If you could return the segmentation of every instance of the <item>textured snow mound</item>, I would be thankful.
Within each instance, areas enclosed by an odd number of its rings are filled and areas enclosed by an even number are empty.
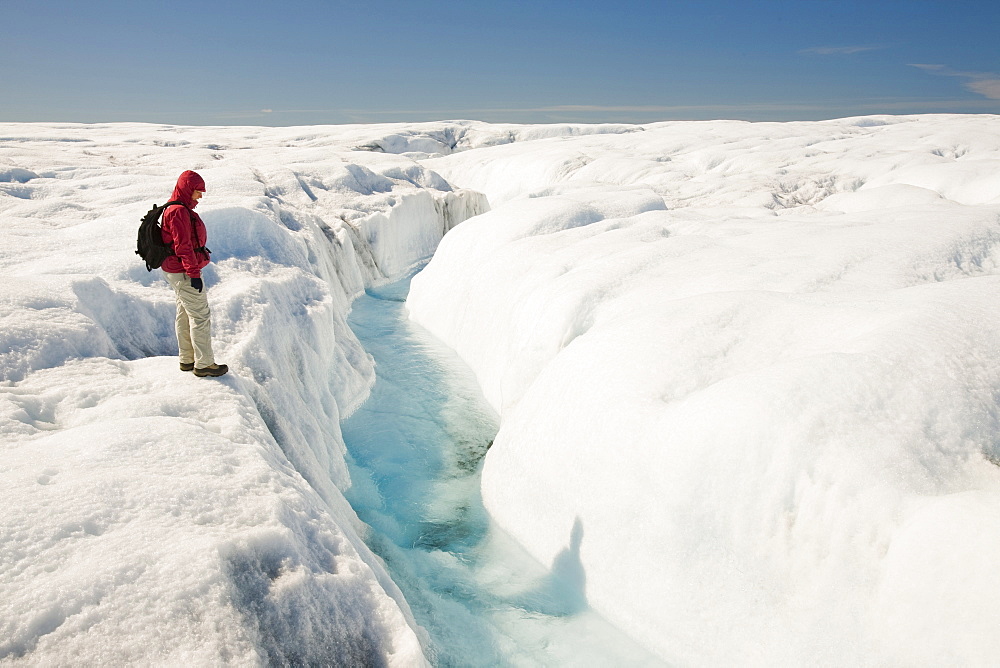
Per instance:
[[[412,281],[410,316],[457,350],[475,371],[487,397],[502,415],[500,432],[486,459],[482,489],[489,512],[543,563],[553,563],[577,535],[587,602],[670,662],[689,665],[988,665],[1000,654],[1000,569],[1000,410],[1000,310],[1000,117],[928,116],[779,124],[726,122],[655,124],[641,133],[544,139],[465,152],[424,162],[453,183],[488,194],[494,208],[446,236],[429,266]]]
[[[373,364],[345,323],[351,300],[367,286],[399,273],[431,253],[446,230],[488,206],[480,194],[459,190],[407,158],[354,151],[359,129],[186,128],[130,124],[98,125],[0,124],[0,438],[0,661],[70,665],[422,665],[421,634],[397,588],[360,538],[364,528],[341,494],[350,485],[338,421],[364,401],[374,377]],[[183,169],[199,170],[209,185],[200,210],[208,228],[214,263],[206,270],[217,357],[231,366],[230,375],[218,380],[199,379],[177,370],[173,296],[160,271],[148,272],[133,252],[139,219],[154,202],[163,203]],[[381,136],[385,128],[372,127],[368,138]]]

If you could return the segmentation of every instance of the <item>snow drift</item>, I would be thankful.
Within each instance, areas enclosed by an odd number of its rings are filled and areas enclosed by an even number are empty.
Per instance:
[[[1000,117],[929,116],[864,118],[816,123],[662,123],[635,134],[547,139],[464,152],[423,162],[452,182],[487,194],[494,208],[446,236],[430,265],[413,280],[410,316],[460,352],[502,417],[499,435],[485,462],[482,493],[489,512],[543,563],[552,563],[577,531],[588,603],[676,665],[988,665],[1000,655],[999,571],[1000,453],[1000,313]]]

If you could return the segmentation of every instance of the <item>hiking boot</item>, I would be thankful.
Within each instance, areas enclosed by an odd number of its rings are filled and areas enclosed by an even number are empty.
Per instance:
[[[181,362],[179,365],[180,370],[185,372],[189,372],[194,370],[194,363],[185,363]]]
[[[224,364],[215,364],[211,366],[203,368],[194,368],[193,371],[194,375],[200,377],[216,377],[224,375],[228,372],[228,366]]]

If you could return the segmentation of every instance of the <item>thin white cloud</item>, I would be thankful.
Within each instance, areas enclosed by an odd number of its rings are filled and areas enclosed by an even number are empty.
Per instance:
[[[994,100],[1000,100],[1000,77],[992,79],[987,79],[969,82],[965,84],[967,88],[978,94],[982,95],[987,98]]]
[[[911,66],[922,70],[929,74],[965,79],[962,85],[968,90],[992,100],[1000,100],[1000,74],[987,72],[978,72],[958,71],[944,65],[936,64],[911,64]]]
[[[713,118],[777,119],[790,117],[802,119],[844,117],[873,114],[912,113],[956,113],[997,112],[997,103],[991,99],[954,99],[884,98],[874,99],[817,101],[808,103],[789,102],[688,105],[609,105],[587,104],[524,107],[360,109],[356,108],[302,109],[281,109],[221,112],[212,116],[219,121],[254,121],[275,122],[279,118],[297,117],[295,123],[308,124],[308,116],[321,115],[323,123],[366,123],[403,121],[412,122],[455,119],[477,119],[497,122],[647,122],[651,119],[659,120]],[[944,66],[924,66],[930,71]],[[988,80],[979,83],[989,85]]]
[[[832,110],[844,111],[855,110],[859,113],[887,113],[903,110],[907,113],[915,113],[908,110],[922,108],[939,110],[976,108],[993,109],[995,104],[987,101],[953,100],[905,98],[887,98],[846,102],[839,100],[809,103],[762,103],[687,105],[563,105],[524,107],[443,109],[351,109],[329,110],[347,114],[377,117],[382,116],[417,115],[456,118],[487,113],[540,114],[586,114],[591,113],[654,114],[719,114],[785,112],[824,112]]]
[[[814,105],[800,104],[749,104],[686,105],[675,105],[663,106],[649,105],[627,106],[597,105],[560,105],[519,110],[517,111],[548,112],[604,112],[627,113],[650,113],[700,111],[722,111],[743,110],[770,111],[794,109],[805,110],[812,110],[822,108]]]
[[[823,55],[850,55],[858,53],[884,49],[889,47],[882,45],[853,45],[849,46],[834,46],[812,47],[798,51],[802,54]]]

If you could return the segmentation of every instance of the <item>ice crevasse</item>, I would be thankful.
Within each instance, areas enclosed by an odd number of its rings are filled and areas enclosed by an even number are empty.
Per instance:
[[[398,274],[431,253],[447,229],[488,207],[482,194],[458,190],[408,157],[357,150],[360,143],[382,137],[386,128],[340,129],[188,128],[131,124],[93,125],[5,124],[0,127],[0,275],[0,663],[80,665],[424,665],[421,630],[380,560],[363,543],[365,528],[342,496],[350,484],[339,423],[364,400],[374,379],[373,364],[345,323],[351,302],[367,286]],[[206,270],[217,357],[231,366],[231,375],[211,383],[177,370],[173,296],[159,272],[148,273],[133,253],[138,220],[154,201],[162,203],[182,170],[196,169],[210,185],[199,209],[208,227],[214,263]]]

